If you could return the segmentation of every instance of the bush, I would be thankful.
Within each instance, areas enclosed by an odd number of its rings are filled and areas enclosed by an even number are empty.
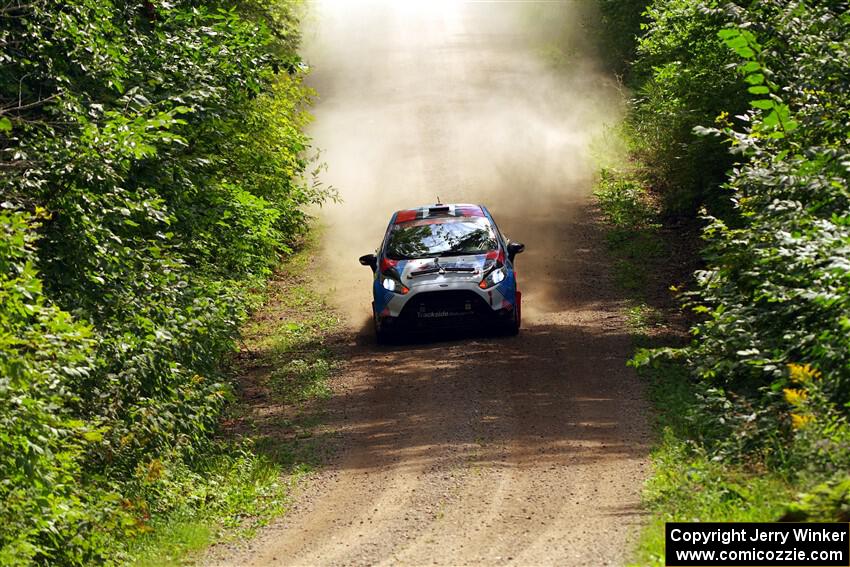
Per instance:
[[[159,3],[122,0],[53,0],[0,7],[0,189],[3,212],[2,270],[4,299],[2,309],[4,435],[2,459],[6,494],[0,540],[4,561],[78,564],[103,561],[115,536],[138,531],[150,518],[142,510],[166,509],[155,501],[118,504],[132,489],[140,469],[162,461],[177,469],[203,463],[216,448],[210,443],[229,390],[219,371],[246,313],[246,290],[261,284],[271,265],[308,228],[305,206],[322,202],[330,193],[308,180],[311,156],[304,128],[311,94],[303,85],[297,54],[296,19],[290,4],[226,1],[203,4],[188,0]],[[155,491],[144,498],[165,498]]]
[[[606,169],[602,169],[597,187],[594,193],[607,220],[618,230],[631,231],[643,229],[654,225],[655,212],[647,192],[641,181],[621,172]]]
[[[710,216],[705,230],[707,269],[697,273],[698,290],[689,296],[693,309],[706,318],[692,330],[696,338],[688,348],[664,352],[688,361],[704,388],[704,413],[720,423],[715,434],[706,440],[720,452],[734,458],[761,453],[769,464],[780,466],[807,461],[821,476],[850,467],[846,421],[850,404],[850,235],[850,155],[846,150],[850,111],[850,53],[846,39],[850,30],[844,1],[813,6],[802,2],[762,1],[745,10],[729,8],[718,36],[737,58],[741,89],[749,94],[751,108],[735,123],[722,116],[718,127],[698,129],[703,134],[724,139],[744,162],[731,172],[728,183],[740,219],[736,226]],[[828,458],[808,460],[818,449],[829,448]]]
[[[605,31],[603,37],[604,53],[607,57],[609,64],[619,76],[624,76],[627,84],[637,82],[637,78],[632,76],[636,70],[633,66],[636,57],[637,39],[645,22],[645,9],[647,5],[647,0],[598,0],[602,21]]]
[[[748,97],[740,88],[740,80],[728,68],[734,64],[734,54],[725,48],[717,33],[728,20],[720,1],[661,0],[638,2],[611,2],[600,0],[603,14],[610,23],[609,33],[615,43],[625,43],[632,38],[636,47],[615,49],[613,53],[625,53],[633,62],[629,69],[627,86],[635,92],[625,126],[633,160],[640,163],[646,180],[661,204],[663,217],[693,217],[701,206],[706,205],[717,214],[728,214],[727,193],[720,188],[735,159],[718,139],[695,136],[693,127],[711,124],[722,112],[737,114],[746,110]]]
[[[34,220],[27,214],[0,209],[0,394],[0,539],[0,562],[6,565],[59,556],[71,562],[84,563],[94,559],[104,539],[93,530],[107,529],[117,521],[117,494],[79,483],[85,450],[101,440],[102,430],[98,422],[80,420],[73,410],[79,399],[79,384],[92,372],[94,346],[91,328],[48,302],[34,264]]]

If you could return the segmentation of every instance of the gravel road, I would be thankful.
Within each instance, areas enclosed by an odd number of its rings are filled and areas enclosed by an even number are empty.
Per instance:
[[[339,2],[317,5],[306,40],[305,56],[313,69],[312,82],[320,94],[313,134],[329,167],[323,179],[339,188],[344,203],[323,210],[325,258],[320,278],[352,325],[326,422],[340,444],[335,456],[296,491],[290,513],[218,563],[229,565],[619,565],[625,562],[641,521],[640,491],[648,470],[648,410],[637,376],[624,366],[631,350],[621,295],[614,284],[597,213],[590,200],[594,167],[589,149],[604,145],[606,128],[620,113],[618,88],[595,62],[594,48],[586,40],[596,16],[586,11],[590,2],[523,4],[398,3],[393,5]],[[368,329],[369,271],[357,265],[357,257],[376,248],[392,210],[435,201],[437,194],[445,201],[486,203],[505,232],[528,246],[517,262],[523,296],[524,328],[518,337],[455,336],[388,347],[376,347]]]

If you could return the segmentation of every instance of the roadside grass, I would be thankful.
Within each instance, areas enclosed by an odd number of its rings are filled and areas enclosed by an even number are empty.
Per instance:
[[[157,515],[148,525],[149,533],[135,539],[129,549],[127,562],[134,565],[149,567],[187,564],[211,544],[251,536],[257,529],[285,511],[289,488],[304,474],[299,469],[287,470],[258,451],[247,442],[240,446],[235,444],[222,446],[218,455],[211,454],[205,458],[202,469],[188,474],[177,482],[174,488],[182,490],[181,502],[162,515]]]
[[[656,439],[651,455],[653,473],[644,486],[642,499],[651,517],[642,531],[633,556],[633,566],[664,566],[664,524],[669,521],[772,521],[780,517],[799,489],[778,473],[770,473],[755,466],[732,465],[711,459],[695,440],[696,425],[692,410],[698,406],[697,393],[684,366],[670,362],[653,367],[640,367],[637,372],[647,385],[647,392],[655,411],[653,416]],[[614,259],[614,280],[630,301],[625,311],[627,325],[636,349],[669,346],[669,330],[675,307],[671,306],[668,298],[658,298],[658,291],[666,288],[670,271],[664,264],[671,261],[672,244],[666,240],[680,235],[661,231],[656,208],[636,169],[602,169],[595,196],[607,224],[607,242]],[[675,334],[684,341],[684,327]]]
[[[603,168],[594,194],[605,218],[610,226],[606,237],[608,245],[614,256],[614,279],[618,286],[639,302],[642,298],[653,272],[646,267],[655,263],[666,254],[665,244],[659,233],[660,224],[657,220],[657,211],[638,175],[613,168]]]
[[[633,558],[633,566],[664,566],[665,521],[705,521],[722,522],[745,521],[774,521],[781,516],[796,493],[794,487],[781,475],[743,466],[736,466],[710,459],[692,438],[694,425],[691,414],[696,404],[696,393],[683,366],[667,364],[654,368],[643,368],[638,371],[648,385],[648,394],[656,411],[655,418],[656,441],[651,454],[653,471],[644,488],[643,495],[644,506],[650,514],[649,521],[642,531]]]
[[[659,311],[651,306],[644,302],[633,301],[631,306],[626,309],[626,322],[634,344],[639,348],[646,348],[652,343],[651,335],[653,331],[661,325]]]
[[[340,321],[317,290],[310,276],[319,230],[313,230],[298,250],[283,261],[265,287],[256,291],[253,316],[244,325],[240,346],[230,365],[235,393],[223,416],[221,436],[191,469],[170,470],[167,464],[142,490],[170,493],[167,510],[151,511],[144,534],[133,539],[120,562],[146,567],[189,564],[212,545],[249,538],[261,527],[286,512],[290,492],[297,483],[320,463],[327,444],[321,431],[323,420],[321,401],[331,396],[328,381],[337,365],[331,343]],[[264,405],[264,412],[253,411],[258,404]]]

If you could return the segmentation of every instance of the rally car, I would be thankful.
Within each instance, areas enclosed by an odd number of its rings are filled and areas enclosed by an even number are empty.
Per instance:
[[[373,294],[373,317],[378,342],[384,342],[405,331],[431,330],[435,328],[481,326],[497,329],[507,334],[517,334],[521,324],[521,294],[518,289],[514,267],[515,256],[524,250],[524,244],[505,240],[488,210],[479,204],[438,204],[399,211],[392,216],[382,243],[376,254],[360,256],[360,264],[371,267],[374,273]]]

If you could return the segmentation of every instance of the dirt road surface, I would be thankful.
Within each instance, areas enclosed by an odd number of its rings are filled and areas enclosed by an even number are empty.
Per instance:
[[[436,2],[390,5],[340,2],[320,5],[312,12],[305,53],[320,97],[313,134],[330,167],[324,179],[338,188],[344,201],[321,212],[327,227],[321,281],[349,319],[352,329],[325,419],[340,443],[335,456],[296,491],[291,511],[252,542],[217,563],[231,565],[617,565],[625,563],[641,518],[639,495],[647,471],[649,432],[640,383],[625,365],[631,346],[598,219],[589,197],[594,167],[590,155],[620,111],[618,89],[597,65],[590,41],[595,14],[583,12],[591,2],[469,4]],[[524,302],[524,329],[517,338],[466,336],[385,347],[375,346],[368,327],[370,272],[357,264],[357,256],[375,250],[393,210],[435,201],[438,194],[443,201],[487,203],[505,233],[528,246],[517,262]]]

